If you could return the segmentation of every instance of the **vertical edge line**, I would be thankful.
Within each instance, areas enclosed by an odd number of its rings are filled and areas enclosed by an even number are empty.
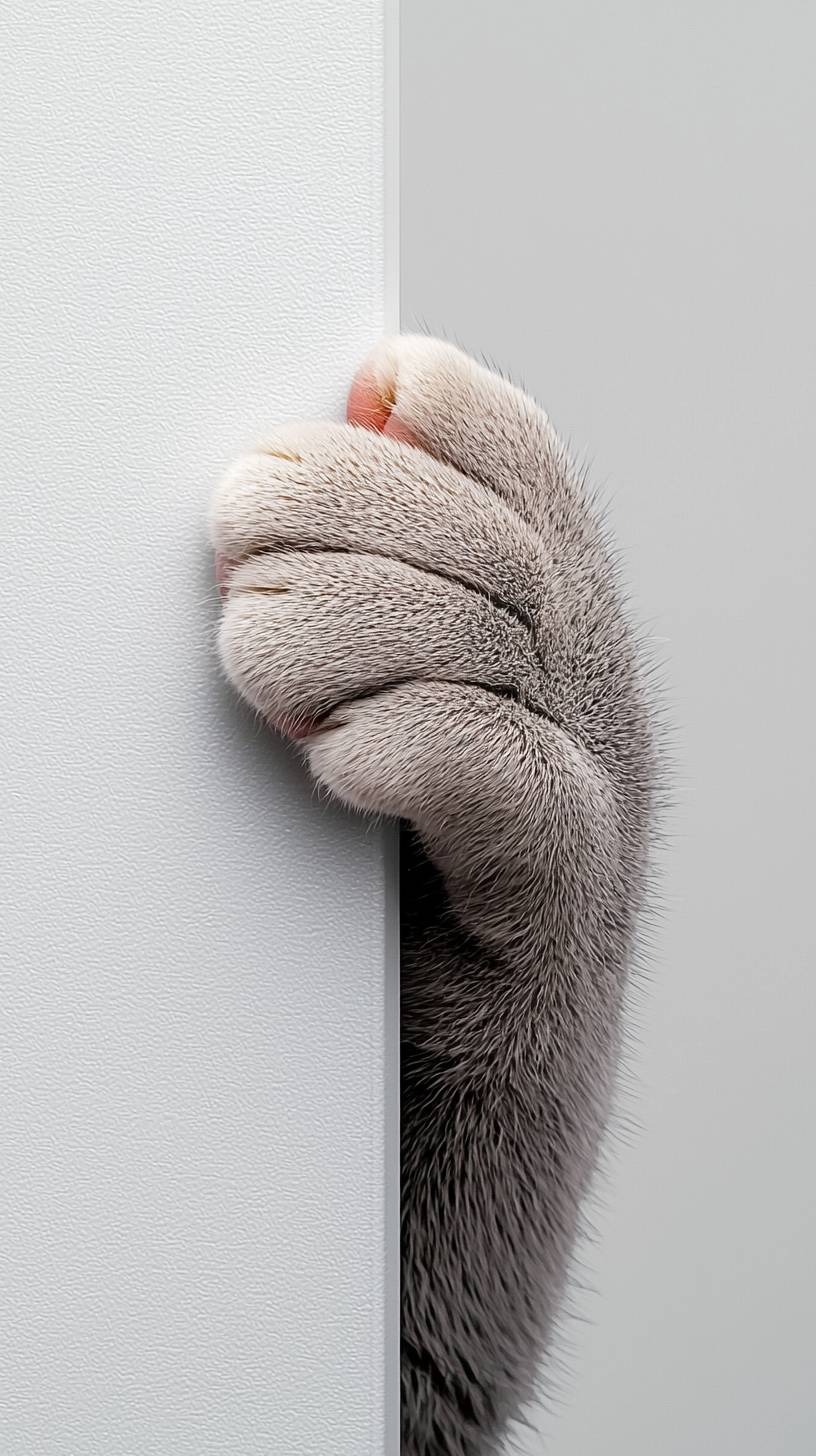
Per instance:
[[[400,154],[400,23],[399,0],[381,0],[384,6],[383,29],[383,123],[384,179],[383,195],[384,211],[384,313],[386,332],[397,332],[400,327]]]
[[[384,913],[384,1152],[384,1456],[400,1456],[400,1336],[401,1314],[400,1247],[400,878],[399,825],[388,824],[383,833]],[[384,322],[387,333],[399,332],[401,320],[400,221],[400,0],[383,0],[383,132]]]

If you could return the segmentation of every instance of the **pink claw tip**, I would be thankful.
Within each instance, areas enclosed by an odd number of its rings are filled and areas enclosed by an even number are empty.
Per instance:
[[[226,599],[229,588],[229,579],[235,564],[229,560],[224,553],[218,551],[215,555],[215,578],[221,599]]]

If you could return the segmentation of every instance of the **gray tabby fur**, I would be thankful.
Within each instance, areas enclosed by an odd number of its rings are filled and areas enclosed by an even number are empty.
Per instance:
[[[404,821],[402,919],[402,1456],[493,1456],[532,1390],[562,1299],[582,1205],[607,1119],[619,1046],[622,1003],[645,879],[656,766],[643,675],[602,530],[575,470],[543,411],[530,398],[447,344],[418,336],[384,340],[370,366],[393,417],[419,448],[358,427],[330,423],[284,428],[258,452],[239,461],[219,490],[213,512],[214,545],[234,563],[220,637],[222,659],[233,684],[266,718],[293,731],[319,721],[303,750],[316,781],[350,807]]]

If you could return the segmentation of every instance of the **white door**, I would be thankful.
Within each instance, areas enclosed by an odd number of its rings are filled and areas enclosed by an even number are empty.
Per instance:
[[[205,5],[8,2],[0,20],[3,297],[2,392],[3,800],[0,1016],[0,1448],[5,1456],[228,1456],[382,1455],[384,1436],[384,963],[395,961],[384,836],[318,804],[293,756],[259,727],[221,682],[213,648],[217,605],[204,525],[208,495],[230,457],[282,418],[340,413],[350,372],[386,324],[384,25],[382,0],[210,0]]]

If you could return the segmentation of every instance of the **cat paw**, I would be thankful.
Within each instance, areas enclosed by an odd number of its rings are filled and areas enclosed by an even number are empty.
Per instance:
[[[552,558],[543,533],[542,481],[554,437],[544,413],[526,396],[452,347],[434,340],[407,336],[384,340],[351,384],[347,425],[329,422],[285,426],[230,470],[217,492],[210,523],[225,603],[218,644],[224,668],[238,692],[278,729],[303,741],[311,769],[320,782],[353,807],[419,818],[439,812],[454,790],[462,801],[487,795],[519,793],[517,754],[507,746],[541,730],[543,685],[540,628],[546,612]]]

